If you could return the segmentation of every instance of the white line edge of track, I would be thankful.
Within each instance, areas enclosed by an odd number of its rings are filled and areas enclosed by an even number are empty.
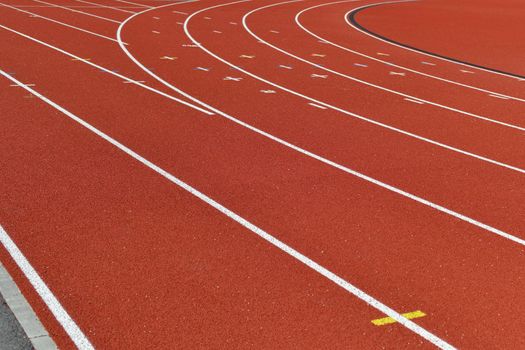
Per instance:
[[[0,23],[0,28],[1,28],[47,47],[59,52],[98,69],[131,83],[169,99],[193,109],[208,115],[216,115],[214,113],[185,101],[168,94],[144,84],[125,76],[98,65],[94,63],[79,57],[66,51],[23,33],[17,31],[11,28],[4,26]]]
[[[47,331],[40,321],[32,308],[3,264],[0,261],[0,292],[10,310],[13,314],[35,350],[56,350],[58,349],[54,341],[49,335]],[[7,234],[0,224],[0,236]]]
[[[422,327],[411,321],[373,297],[353,285],[281,241],[237,214],[176,177],[143,157],[103,132],[26,85],[0,70],[0,74],[7,78],[51,106],[144,165],[196,197],[276,247],[307,266],[379,311],[392,318],[413,332],[442,349],[454,349],[454,347]],[[5,231],[0,230],[0,239],[12,257],[55,316],[59,322],[71,338],[80,349],[92,349],[92,345],[57,300]]]
[[[129,52],[125,46],[121,44],[121,47],[128,57],[151,76],[171,89],[223,117],[231,121],[256,133],[272,140],[299,153],[317,160],[323,163],[378,186],[429,207],[466,222],[482,229],[509,240],[520,245],[525,246],[525,240],[464,215],[395,187],[325,158],[302,148],[262,130],[261,130],[199,100],[167,82],[149,70]],[[124,21],[117,31],[117,37],[120,42],[122,29],[129,20],[138,15],[157,9],[167,7],[172,5],[163,5],[153,9],[149,9],[132,16]],[[194,12],[190,17],[205,10]],[[191,36],[191,40],[202,48]],[[236,1],[239,2],[244,2],[248,0]]]
[[[295,20],[299,27],[306,32],[316,38],[323,41],[328,44],[339,48],[343,50],[384,64],[389,66],[408,71],[413,73],[445,82],[467,88],[490,94],[496,94],[507,97],[510,99],[522,102],[525,102],[525,99],[500,93],[452,80],[440,77],[403,66],[383,60],[335,43],[320,36],[311,31],[304,26],[299,19],[303,14],[311,10],[318,8],[332,5],[353,2],[360,0],[342,0],[344,1],[339,1],[321,4],[304,9],[296,15]],[[349,11],[345,15],[345,19],[347,18]]]
[[[29,14],[34,17],[42,19],[67,27],[83,32],[102,38],[115,42],[119,42],[114,38],[108,37],[98,33],[92,32],[88,30],[68,24],[48,17],[41,15],[12,6],[7,4],[1,3],[0,2],[0,6],[1,6],[15,10],[24,13]]]
[[[459,153],[476,159],[482,161],[514,171],[525,174],[525,169],[514,166],[445,144],[386,124],[349,111],[305,95],[265,79],[261,77],[235,65],[215,54],[206,48],[193,37],[188,30],[187,25],[193,16],[213,8],[221,7],[244,2],[249,2],[253,0],[243,0],[222,4],[203,9],[188,16],[184,23],[184,30],[189,39],[196,45],[208,54],[218,60],[224,63],[232,68],[260,81],[284,91],[299,97],[331,109],[358,119],[387,129],[451,151]],[[123,42],[120,36],[121,29],[128,20],[142,13],[149,11],[149,10],[138,13],[125,20],[119,27],[117,34],[117,38],[121,47],[126,53],[130,53],[127,49],[123,48]],[[165,84],[167,84],[164,80],[159,80],[159,77],[149,72],[148,73]],[[202,101],[195,99],[193,100],[202,105]],[[176,89],[179,93],[184,94],[181,90]],[[139,65],[144,69],[148,71],[143,65]],[[185,96],[189,98],[194,98],[186,94]],[[302,0],[293,0],[297,2]],[[167,86],[175,87],[168,84]],[[139,61],[133,60],[137,63]]]
[[[78,348],[82,350],[93,350],[94,348],[90,342],[48,287],[17,246],[6,231],[0,225],[0,241],[16,264],[23,273],[40,297],[71,339]],[[1,70],[0,74],[9,79],[23,88],[37,96],[37,93],[30,88],[24,85]]]
[[[525,131],[525,127],[523,127],[508,123],[493,119],[483,116],[434,102],[418,97],[407,94],[375,84],[357,78],[323,66],[307,60],[301,57],[295,55],[264,40],[251,31],[251,30],[247,24],[247,18],[254,13],[264,9],[290,3],[301,2],[304,0],[292,0],[273,4],[272,4],[257,8],[245,14],[242,19],[243,26],[250,35],[260,42],[275,50],[295,59],[320,69],[341,77],[347,79],[390,93],[407,98],[423,101],[424,102],[435,107],[440,108],[456,113],[461,114],[485,121],[521,131]]]
[[[349,21],[347,15],[351,12],[362,9],[363,8],[381,5],[401,3],[410,2],[416,2],[420,0],[402,0],[400,1],[390,1],[375,3],[368,4],[354,9],[350,11],[345,14],[345,19],[346,23],[358,31],[377,40],[382,41],[390,45],[398,47],[418,54],[423,55],[462,66],[467,67],[502,76],[515,80],[518,78],[501,72],[497,72],[485,69],[481,67],[474,66],[460,62],[455,61],[428,53],[415,50],[387,41],[369,34],[356,27]]]

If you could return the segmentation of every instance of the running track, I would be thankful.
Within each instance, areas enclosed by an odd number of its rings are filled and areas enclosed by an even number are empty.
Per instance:
[[[377,0],[351,1],[238,1],[4,0],[0,2],[1,131],[0,257],[60,349],[101,349],[248,348],[325,349],[346,348],[525,348],[523,333],[525,242],[525,100],[522,58],[525,47],[516,41],[525,9],[521,1],[473,0],[437,0],[381,3]],[[396,323],[378,326],[370,321],[390,316]],[[409,320],[400,314],[419,311],[426,316]]]

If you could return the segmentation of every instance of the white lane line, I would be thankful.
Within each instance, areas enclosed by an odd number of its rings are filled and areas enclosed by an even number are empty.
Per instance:
[[[320,36],[306,28],[300,21],[300,17],[306,12],[317,8],[336,4],[357,1],[355,0],[342,0],[344,1],[339,1],[322,4],[307,8],[301,11],[296,15],[295,20],[299,27],[306,32],[316,38],[322,40],[331,45],[339,48],[343,50],[381,63],[387,65],[404,70],[430,78],[438,80],[443,82],[486,93],[496,93],[496,92],[455,81],[423,72],[403,66],[398,65],[363,53],[338,44],[330,41]],[[348,14],[355,10],[351,10],[345,14],[345,22],[353,28],[363,33],[368,35],[368,33],[362,31],[352,25],[348,20]],[[516,101],[525,102],[525,99],[511,96],[509,97]]]
[[[245,14],[242,20],[243,25],[247,32],[253,37],[268,46],[284,54],[307,64],[334,74],[339,76],[389,93],[408,98],[420,100],[432,106],[478,119],[514,129],[522,131],[525,131],[525,127],[520,126],[504,122],[462,110],[434,102],[404,93],[362,80],[349,75],[344,74],[338,71],[330,69],[295,55],[264,40],[258,36],[251,30],[247,24],[247,19],[251,14],[269,8],[285,4],[297,2],[303,0],[291,0],[272,4],[257,8]],[[388,74],[404,76],[406,73],[391,72]]]
[[[4,29],[18,35],[52,49],[77,60],[85,63],[100,70],[115,76],[121,79],[129,82],[155,93],[172,100],[191,108],[208,115],[214,115],[214,113],[195,105],[170,95],[141,83],[118,73],[111,71],[111,70],[91,62],[87,60],[54,46],[37,39],[25,34],[0,24],[0,28]],[[125,43],[119,41],[119,45],[125,45]]]
[[[56,24],[77,30],[91,35],[115,42],[119,42],[114,38],[108,37],[94,32],[65,23],[28,11],[17,8],[13,6],[2,3],[0,3],[0,6],[3,6],[24,13],[29,14],[36,18],[40,18]]]
[[[508,100],[509,98],[505,96],[495,94],[491,94],[488,96],[492,97],[499,98],[499,99]]]
[[[116,20],[96,15],[86,12],[81,11],[71,8],[64,6],[54,4],[50,3],[40,0],[32,0],[32,1],[48,5],[52,7],[58,8],[77,13],[107,21],[119,24],[122,22]]]
[[[95,3],[83,0],[73,0],[82,3],[90,4],[91,5],[100,6],[100,7],[114,10],[122,12],[131,13],[135,13],[137,12],[122,9],[120,8],[110,6],[97,3]]]
[[[17,320],[30,341],[34,350],[58,350],[58,348],[28,302],[9,273],[0,261],[0,293],[3,297],[5,302]],[[0,233],[3,229],[0,224]]]
[[[153,7],[148,5],[142,4],[137,3],[123,0],[113,0],[115,1],[123,3],[125,3],[138,6],[144,8],[153,8]]]
[[[424,104],[424,102],[417,100],[406,98],[404,98],[404,100],[418,104]]]
[[[375,3],[365,5],[354,9],[345,14],[345,21],[352,27],[356,30],[362,33],[375,39],[386,43],[390,45],[398,47],[405,50],[411,51],[417,54],[431,57],[458,65],[465,66],[471,68],[480,70],[486,72],[503,76],[512,79],[516,79],[516,77],[506,74],[502,72],[498,72],[489,70],[479,67],[474,66],[464,63],[455,61],[429,53],[419,51],[406,47],[397,44],[372,35],[354,26],[348,19],[348,14],[354,11],[363,9],[367,7],[377,6],[387,4],[391,4],[407,2],[414,2],[419,0],[403,0],[399,1],[391,1]],[[520,101],[524,102],[525,100],[519,99]],[[340,2],[346,2],[345,0]],[[353,1],[358,1],[356,0],[350,0]]]
[[[454,347],[422,327],[411,321],[378,300],[296,250],[247,220],[206,195],[140,155],[72,113],[28,87],[23,87],[28,91],[98,136],[176,185],[180,187],[260,237],[280,250],[299,261],[379,311],[392,318],[404,326],[442,349],[454,349]],[[29,264],[22,254],[3,230],[0,233],[0,238],[5,245],[4,240],[17,249],[13,254],[9,251],[14,260],[22,256],[25,264],[22,270],[28,279],[37,277],[40,284],[39,287],[44,286],[60,309],[61,313],[53,313],[59,322],[64,328],[75,344],[83,349],[90,349],[92,346],[69,316],[66,321],[59,317],[66,313],[33,268]],[[37,291],[49,308],[56,308],[56,304],[48,303],[49,297],[43,294],[35,287]],[[14,82],[18,81],[0,70],[1,74]],[[84,337],[79,339],[79,333]]]
[[[11,257],[25,276],[56,319],[77,347],[82,350],[94,350],[93,346],[75,322],[67,312],[24,255],[2,226],[0,226],[0,241]],[[15,82],[16,80],[0,70],[0,74]],[[29,88],[24,88],[34,95],[40,97],[41,95]]]
[[[184,96],[190,100],[229,120],[258,134],[274,141],[284,146],[342,171],[356,177],[426,206],[458,219],[516,243],[525,246],[525,240],[503,231],[483,223],[467,216],[393,186],[342,165],[288,142],[238,119],[200,100],[171,84],[154,73],[146,67],[131,54],[125,45],[120,44],[121,49],[131,60],[145,72],[158,81],[174,91]],[[187,26],[191,17],[210,9],[231,4],[231,3],[217,5],[194,12],[186,21],[184,27],[186,34],[193,42],[197,42],[188,31]],[[119,27],[117,31],[117,40],[122,41],[122,28],[133,18],[152,10],[153,9],[149,9],[132,16],[124,21]],[[225,61],[215,56],[201,45],[202,50],[223,62]],[[156,9],[164,8],[171,5],[171,4],[156,7]],[[242,0],[234,3],[245,2],[250,0]]]

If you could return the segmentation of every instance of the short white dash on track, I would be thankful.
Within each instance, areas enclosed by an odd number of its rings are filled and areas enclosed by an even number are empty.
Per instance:
[[[461,69],[460,71],[464,73],[471,74],[475,74],[475,72],[467,70],[465,70]]]
[[[145,83],[145,81],[140,81],[142,80],[138,81],[128,81],[124,80],[123,83],[126,84],[134,84],[141,83]]]
[[[275,34],[279,34],[281,32],[274,30],[270,30],[270,32]]]
[[[436,64],[434,63],[429,62],[425,61],[420,62],[425,65],[436,66]]]
[[[329,76],[328,75],[318,74],[314,74],[316,73],[310,75],[311,78],[318,78],[325,79]]]
[[[364,68],[368,67],[368,65],[359,63],[355,63],[352,65],[359,67],[366,67]]]
[[[274,94],[277,92],[274,90],[260,90],[260,92],[267,94]]]
[[[223,79],[223,80],[228,81],[233,81],[237,82],[242,80],[242,78],[238,77],[234,77],[228,76],[224,78]]]
[[[213,33],[222,34],[222,32],[217,30],[213,30]]]
[[[158,31],[152,30],[152,33],[159,34],[161,33]]]
[[[18,84],[10,84],[11,87],[17,87],[17,88],[25,86],[29,87],[33,87],[36,85],[34,84],[23,84],[23,86],[22,86]]]
[[[397,72],[391,71],[390,70],[389,75],[400,76],[406,76],[406,73],[401,72]]]
[[[172,13],[180,14],[184,15],[188,15],[188,13],[180,11],[172,11]]]
[[[377,52],[377,55],[382,56],[390,56],[390,54],[379,52]]]
[[[317,108],[322,109],[326,109],[328,108],[314,103],[309,102],[311,103],[307,103],[310,105]]]

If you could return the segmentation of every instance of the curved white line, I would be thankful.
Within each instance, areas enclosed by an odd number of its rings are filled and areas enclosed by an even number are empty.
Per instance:
[[[345,14],[345,19],[346,23],[358,31],[377,40],[382,41],[390,45],[398,47],[421,55],[425,55],[430,57],[466,67],[479,70],[490,73],[500,75],[505,77],[514,79],[515,80],[519,78],[506,74],[502,72],[498,72],[471,65],[464,63],[451,60],[444,57],[437,56],[430,53],[422,52],[387,41],[381,38],[376,37],[356,27],[348,20],[348,16],[351,12],[362,9],[368,7],[382,5],[387,4],[391,4],[407,2],[414,2],[419,0],[402,0],[400,1],[389,1],[370,4],[356,8],[350,11]]]
[[[510,99],[522,102],[525,102],[525,99],[496,92],[463,83],[440,77],[395,64],[363,53],[330,41],[316,34],[308,29],[301,23],[300,18],[301,15],[313,9],[326,6],[337,4],[358,1],[356,0],[344,0],[340,1],[332,2],[314,6],[307,8],[301,11],[296,15],[295,20],[298,26],[306,32],[316,38],[328,44],[339,48],[343,50],[384,64],[389,66],[408,71],[412,73],[417,74],[448,83],[471,89],[490,94],[495,94],[506,97]],[[346,23],[348,23],[347,17],[349,12],[345,14]],[[356,10],[354,9],[350,11]]]
[[[198,190],[191,186],[111,137],[49,99],[0,70],[0,74],[14,82],[84,127],[136,160],[204,202],[282,251],[299,261],[369,305],[395,320],[410,330],[442,349],[453,350],[453,346],[415,323],[409,320],[396,311],[334,273],[278,239],[272,235]],[[47,287],[0,226],[0,241],[8,248],[11,255],[23,269],[24,274],[28,277],[41,297],[71,338],[81,350],[91,350],[92,346],[75,323],[60,305],[57,299],[52,295]],[[38,280],[39,284],[33,284],[34,279]],[[45,291],[50,293],[42,293],[42,287]],[[22,259],[22,265],[17,261]],[[55,310],[61,311],[55,314]]]
[[[451,107],[410,95],[394,90],[375,84],[359,79],[325,67],[295,55],[268,42],[264,40],[251,31],[246,22],[247,18],[252,14],[261,10],[280,5],[290,3],[297,2],[303,0],[290,0],[292,1],[287,1],[264,6],[253,10],[245,14],[242,20],[243,26],[250,35],[260,42],[286,55],[317,68],[356,82],[403,97],[422,101],[430,105],[464,115],[485,121],[521,131],[525,131],[525,127],[523,127],[508,123],[486,117],[476,114]]]
[[[149,70],[128,51],[127,47],[121,44],[121,48],[130,59],[148,74],[172,90],[177,92],[208,109],[225,118],[235,123],[284,146],[342,171],[407,198],[461,220],[483,229],[521,245],[525,246],[525,240],[488,225],[435,203],[417,196],[381,181],[373,178],[304,149],[255,127],[201,101],[176,87]],[[236,3],[251,1],[252,0],[242,0],[234,2],[218,5],[200,10],[194,13],[187,18],[184,26],[186,33],[192,42],[199,46],[206,52],[215,57],[215,56],[200,45],[187,31],[187,24],[192,17],[207,10]],[[122,43],[122,29],[131,18],[153,10],[173,5],[169,4],[140,12],[132,16],[122,23],[117,33],[117,39]]]

